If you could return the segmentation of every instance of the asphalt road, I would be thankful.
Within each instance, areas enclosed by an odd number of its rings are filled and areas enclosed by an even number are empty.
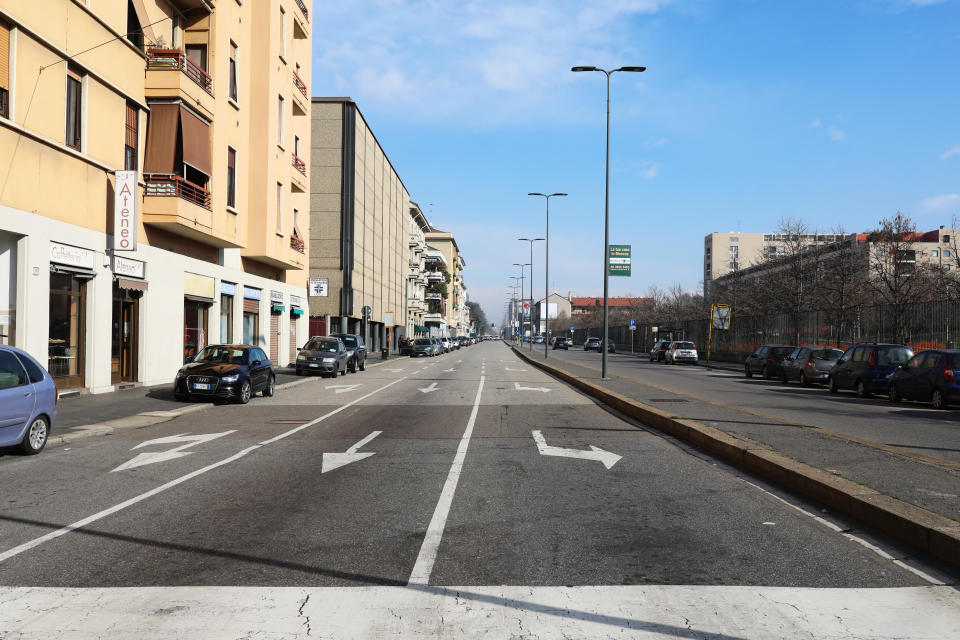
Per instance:
[[[621,417],[522,362],[500,343],[483,343],[436,358],[388,362],[336,380],[317,379],[245,406],[216,406],[157,425],[46,451],[37,457],[0,457],[0,638],[174,637],[400,637],[581,637],[798,637],[945,637],[960,631],[960,599],[944,574],[910,559],[904,550],[861,534],[850,523],[823,519],[815,507],[792,501]]]
[[[608,354],[609,372],[723,405],[747,409],[785,420],[873,441],[952,462],[960,462],[960,407],[939,411],[924,403],[907,401],[894,405],[883,397],[860,399],[848,390],[831,395],[824,386],[814,385],[806,389],[794,381],[785,386],[780,380],[765,380],[759,376],[747,379],[743,372],[650,362],[647,358],[624,354]],[[595,351],[584,352],[581,345],[566,351],[552,349],[548,358],[601,368],[600,355]]]

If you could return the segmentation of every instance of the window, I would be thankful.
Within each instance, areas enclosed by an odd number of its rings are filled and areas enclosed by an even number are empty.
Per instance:
[[[729,241],[732,243],[736,243],[739,242],[739,237],[730,237]]]
[[[277,144],[282,147],[284,140],[284,106],[285,102],[283,96],[278,96],[278,121],[277,140]]]
[[[139,18],[137,15],[133,0],[128,0],[127,5],[127,14],[126,39],[139,49],[143,49],[143,33]]]
[[[236,44],[231,41],[230,45],[229,64],[229,98],[235,101],[238,99],[238,88],[237,67],[238,49]]]
[[[185,52],[189,61],[204,71],[207,71],[207,49],[206,45],[196,44],[187,44],[185,47]]]
[[[729,249],[729,253],[731,258],[737,258],[739,254],[739,246],[730,246]]]
[[[10,27],[0,20],[0,117],[9,118],[9,80],[10,76],[9,63],[10,35]]]
[[[236,151],[233,149],[228,147],[227,178],[227,207],[236,207],[236,202],[235,198],[236,194]]]
[[[284,9],[280,6],[280,18],[279,22],[280,34],[280,55],[282,59],[286,56],[286,18]]]
[[[233,314],[234,296],[223,294],[221,296],[220,321],[220,341],[227,344],[233,344]]]
[[[296,134],[294,137],[294,148],[293,153],[296,157],[300,158],[300,137]]]
[[[12,352],[4,351],[0,351],[0,390],[19,386],[26,385],[28,380],[26,373],[19,361]]]
[[[943,270],[946,271],[950,271],[951,269],[951,265],[949,264],[944,264],[943,266]]]
[[[935,249],[931,251],[931,256],[934,257],[938,257],[939,255],[939,251]]]
[[[951,257],[951,251],[947,249],[944,249],[942,253],[943,257]]]
[[[139,110],[137,106],[129,102],[126,105],[125,132],[124,161],[124,166],[125,170],[138,170],[138,150],[139,130],[138,126],[139,116]]]
[[[82,79],[79,73],[68,67],[66,83],[66,144],[75,149],[80,150],[81,146]]]
[[[38,383],[44,381],[44,371],[28,356],[20,355],[19,359],[22,365],[23,365],[27,372],[31,383]]]
[[[283,184],[278,182],[277,184],[276,199],[276,231],[279,235],[283,233]]]
[[[293,230],[295,236],[300,237],[299,229],[300,217],[300,212],[298,208],[293,208]]]

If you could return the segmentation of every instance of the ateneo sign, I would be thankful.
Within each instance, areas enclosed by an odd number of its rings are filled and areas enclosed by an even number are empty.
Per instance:
[[[137,171],[115,171],[114,209],[114,251],[135,251],[137,247],[137,232],[138,176]]]
[[[609,245],[609,257],[608,272],[610,276],[625,276],[629,277],[631,274],[631,245]]]

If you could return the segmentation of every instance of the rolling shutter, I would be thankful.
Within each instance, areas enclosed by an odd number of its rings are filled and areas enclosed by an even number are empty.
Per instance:
[[[182,135],[183,162],[202,172],[207,176],[211,176],[211,161],[209,131],[209,126],[184,107],[179,107]]]
[[[9,90],[9,58],[10,36],[10,27],[5,23],[0,20],[0,89]]]

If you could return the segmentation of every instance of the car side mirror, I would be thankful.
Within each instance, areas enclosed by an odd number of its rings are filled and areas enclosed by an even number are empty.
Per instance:
[[[252,360],[251,366],[255,366],[254,367],[261,365],[263,363],[259,360],[254,360],[253,362]]]

